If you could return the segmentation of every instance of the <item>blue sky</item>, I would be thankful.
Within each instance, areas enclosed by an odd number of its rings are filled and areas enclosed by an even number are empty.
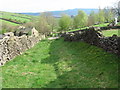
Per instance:
[[[48,11],[63,10],[77,8],[100,8],[98,7],[104,8],[104,7],[113,5],[113,3],[114,3],[119,0],[0,0],[0,11],[16,12],[39,12]]]

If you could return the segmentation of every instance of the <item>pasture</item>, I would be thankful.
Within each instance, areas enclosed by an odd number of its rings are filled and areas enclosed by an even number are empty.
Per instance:
[[[110,23],[102,23],[104,24],[92,25],[94,27],[105,27]],[[76,31],[86,29],[90,27],[83,27],[85,28],[80,28],[67,31],[68,32]]]
[[[50,41],[46,39],[47,40],[43,40],[36,45],[36,46],[31,49],[27,51],[22,55],[16,57],[16,58],[9,62],[5,64],[6,65],[2,67],[2,74],[3,82],[2,84],[3,88],[54,88],[104,88],[117,88],[118,86],[118,62],[119,58],[115,55],[108,53],[101,49],[95,46],[93,46],[83,42],[66,42],[62,40],[64,39],[54,40],[50,40]]]
[[[120,30],[119,29],[113,30],[115,29],[111,30],[113,29],[109,30],[106,30],[102,31],[102,34],[107,37],[111,36],[115,34],[115,35],[120,36]]]
[[[0,18],[0,23],[6,23],[11,25],[12,26],[18,26],[20,24],[13,23],[8,21],[2,20]]]
[[[26,23],[31,21],[34,17],[34,16],[25,15],[16,13],[4,12],[0,11],[0,18],[3,19],[1,18],[6,19],[9,21],[13,21],[21,23]],[[4,21],[5,21],[5,20],[4,19]]]
[[[2,77],[2,87],[5,88],[117,88],[118,86],[118,62],[120,59],[117,55],[110,53],[109,53],[102,49],[92,45],[86,43],[81,41],[75,42],[66,42],[62,38],[54,40],[50,40],[46,39],[41,41],[36,45],[32,48],[28,50],[21,55],[18,56],[12,60],[6,63],[4,67],[0,67],[0,80]],[[34,23],[38,22],[39,18],[40,17],[36,17],[32,16],[6,12],[0,12],[1,15],[0,18],[4,18],[9,20],[18,22],[23,23],[31,22],[34,21]],[[107,37],[111,36],[115,34],[119,36],[120,36],[120,34],[119,30],[104,30],[106,31],[102,31],[102,34]],[[11,26],[18,26],[21,24],[18,24],[0,19],[0,22],[8,24]],[[104,27],[108,25],[110,23],[103,23],[105,24],[94,25],[92,26],[99,27]],[[85,29],[89,27],[83,27],[85,28],[80,28],[67,31],[65,32],[70,32]],[[8,31],[5,29],[0,31],[3,31],[1,32],[0,33],[2,34]],[[10,27],[6,26],[6,28],[13,30]],[[57,32],[57,29],[54,29],[55,32]]]

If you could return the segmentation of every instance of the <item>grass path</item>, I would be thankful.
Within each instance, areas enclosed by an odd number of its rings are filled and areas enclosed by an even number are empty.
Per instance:
[[[2,67],[3,83],[2,84],[4,88],[42,88],[40,87],[51,88],[55,87],[58,88],[66,88],[70,87],[71,88],[75,87],[86,88],[103,88],[107,87],[112,88],[118,87],[118,62],[119,58],[115,55],[104,52],[103,50],[98,48],[94,46],[92,46],[82,42],[64,42],[62,38],[58,40],[53,40],[47,41],[49,40],[44,40],[37,44],[36,46],[31,49],[27,51],[22,55],[18,56],[13,60],[5,64],[6,65]]]

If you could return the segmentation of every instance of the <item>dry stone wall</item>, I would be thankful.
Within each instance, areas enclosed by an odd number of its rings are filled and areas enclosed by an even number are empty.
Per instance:
[[[111,37],[104,37],[100,32],[96,31],[94,27],[91,27],[91,28],[80,31],[65,33],[61,34],[61,37],[64,37],[64,40],[67,41],[83,41],[89,43],[89,44],[97,46],[102,48],[108,52],[114,53],[115,54],[120,55],[120,37],[116,36],[118,35],[114,35]]]
[[[21,35],[23,36],[17,37],[19,36],[14,36],[14,34],[12,32],[8,33],[6,33],[4,38],[2,39],[0,39],[0,66],[4,65],[7,61],[11,60],[16,57],[16,56],[21,54],[28,49],[30,49],[32,47],[41,40],[45,38],[45,36],[43,35],[39,35],[38,31],[34,28],[31,30],[32,32],[31,36]]]

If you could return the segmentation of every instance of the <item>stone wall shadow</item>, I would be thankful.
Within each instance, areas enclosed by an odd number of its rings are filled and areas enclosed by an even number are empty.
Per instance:
[[[59,59],[60,59],[58,51],[58,48],[56,48],[58,44],[58,43],[57,39],[56,41],[55,39],[50,45],[49,51],[49,55],[50,55],[48,58],[41,60],[41,63],[52,64],[56,63],[56,61],[57,63]],[[62,45],[62,41],[61,43],[59,43],[61,45]]]

